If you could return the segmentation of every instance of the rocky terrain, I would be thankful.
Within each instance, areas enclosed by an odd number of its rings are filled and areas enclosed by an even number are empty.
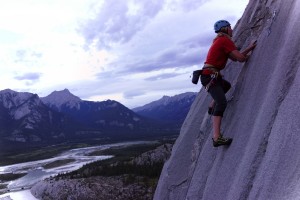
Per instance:
[[[95,176],[89,175],[83,178],[71,178],[67,176],[59,177],[53,177],[37,183],[31,190],[32,194],[39,199],[48,200],[78,199],[83,200],[106,200],[111,199],[122,200],[126,199],[139,200],[152,200],[158,177],[154,177],[150,178],[146,176],[138,175],[131,173],[115,176]],[[169,158],[172,146],[171,144],[165,144],[150,151],[148,151],[133,159],[124,163],[119,161],[109,165],[112,167],[117,167],[126,164],[122,167],[138,166],[139,168],[143,168],[151,166],[156,167],[157,164],[161,166],[160,169],[161,171],[162,164]],[[90,175],[94,169],[88,168],[83,171],[85,172],[89,171]],[[83,176],[77,174],[73,176]]]
[[[131,199],[141,199],[148,200],[152,199],[152,196],[154,188],[150,188],[142,182],[142,176],[140,183],[138,177],[135,178],[135,182],[126,183],[126,181],[132,178],[128,175],[122,175],[124,176],[106,177],[95,177],[75,179],[59,180],[56,181],[52,179],[44,181],[39,183],[31,189],[32,193],[36,198],[46,200],[60,200],[69,199],[92,200],[103,200],[114,199],[118,200]]]
[[[170,156],[170,155],[172,148],[173,145],[169,144],[165,144],[151,151],[146,152],[135,158],[131,161],[134,164],[142,166],[145,165],[153,165],[156,163],[164,163]]]

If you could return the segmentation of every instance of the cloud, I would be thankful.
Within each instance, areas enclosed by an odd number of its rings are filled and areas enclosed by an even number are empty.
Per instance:
[[[168,7],[172,8],[173,10],[176,9],[181,9],[186,12],[188,12],[196,9],[204,3],[210,0],[173,0],[168,3]]]
[[[15,62],[20,63],[33,64],[37,62],[41,57],[42,59],[43,54],[40,52],[34,51],[27,49],[20,49],[16,51],[15,54],[16,57]]]
[[[178,76],[182,74],[174,73],[164,73],[164,74],[153,76],[150,77],[145,79],[147,81],[155,81],[159,80],[172,78]]]
[[[79,32],[83,35],[86,41],[87,45],[89,45],[95,42],[97,47],[100,49],[112,47],[115,44],[120,44],[125,43],[131,40],[134,35],[145,27],[147,23],[149,23],[151,19],[157,15],[162,8],[165,0],[150,0],[152,1],[144,0],[143,1],[137,0],[126,1],[120,0],[108,0],[103,3],[101,9],[97,13],[95,18],[87,21],[83,22],[79,28]]]
[[[209,0],[130,0],[126,1],[114,0],[106,0],[97,10],[94,18],[84,21],[79,28],[79,32],[83,35],[88,46],[95,45],[99,49],[105,48],[118,57],[112,62],[108,63],[107,71],[99,73],[95,76],[99,79],[106,79],[109,75],[114,78],[129,74],[149,72],[163,69],[180,68],[186,68],[195,65],[199,65],[204,59],[208,47],[211,43],[214,36],[213,30],[209,32],[197,26],[198,22],[194,21],[195,17],[199,17],[199,13],[197,9]]]
[[[19,76],[15,76],[15,79],[20,80],[29,80],[33,81],[40,80],[38,79],[42,76],[41,75],[40,73],[27,73]]]
[[[96,74],[97,79],[102,80],[107,80],[112,78],[113,76],[114,78],[114,72],[112,71],[107,71],[105,72],[101,72]]]
[[[204,60],[207,49],[203,47],[199,44],[189,42],[185,42],[178,46],[171,49],[165,50],[161,52],[157,55],[152,57],[147,57],[133,63],[125,65],[121,71],[122,74],[133,73],[138,73],[155,71],[165,69],[187,68],[192,66],[201,64]],[[211,44],[211,39],[210,42]]]
[[[123,44],[128,42],[139,32],[152,22],[157,15],[163,11],[169,10],[174,13],[181,11],[187,12],[192,11],[198,8],[209,0],[126,0],[128,1],[120,0],[105,0],[98,10],[97,9],[94,18],[83,21],[79,24],[78,31],[85,39],[87,46],[94,44],[100,49],[109,49],[118,44]]]
[[[205,32],[191,37],[184,40],[178,43],[181,45],[187,48],[194,49],[192,48],[203,47],[207,47],[211,45],[212,41],[215,36],[215,34],[211,31],[207,32]]]
[[[141,96],[145,94],[145,92],[140,90],[129,90],[131,91],[127,91],[123,93],[123,97],[126,99],[133,99],[134,97]]]

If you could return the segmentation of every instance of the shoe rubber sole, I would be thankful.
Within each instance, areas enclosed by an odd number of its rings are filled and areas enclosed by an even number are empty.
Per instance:
[[[215,147],[224,146],[228,146],[232,143],[232,139],[229,139],[225,142],[219,143],[214,141],[213,139],[213,146]]]

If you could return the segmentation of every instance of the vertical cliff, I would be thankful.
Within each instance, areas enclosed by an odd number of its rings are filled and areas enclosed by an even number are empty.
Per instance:
[[[173,148],[171,157],[165,165],[155,193],[155,200],[233,200],[244,199],[281,200],[300,199],[300,105],[299,101],[300,91],[300,74],[299,70],[300,62],[300,0],[250,0],[248,5],[242,17],[234,29],[234,40],[239,48],[246,48],[252,40],[257,39],[257,46],[250,58],[245,64],[229,62],[224,72],[225,78],[232,83],[232,88],[227,96],[228,106],[223,119],[222,128],[223,134],[233,138],[233,142],[230,147],[213,148],[211,139],[212,135],[211,118],[207,113],[207,107],[211,99],[205,90],[201,90],[193,104],[183,125],[179,136]]]

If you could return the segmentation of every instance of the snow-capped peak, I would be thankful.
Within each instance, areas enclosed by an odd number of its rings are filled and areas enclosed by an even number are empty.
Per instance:
[[[60,108],[63,104],[67,103],[72,104],[76,104],[82,101],[80,98],[72,94],[68,89],[65,89],[61,91],[55,91],[53,92],[49,95],[45,97],[41,98],[44,103],[49,105],[53,105],[57,107],[58,108]]]

